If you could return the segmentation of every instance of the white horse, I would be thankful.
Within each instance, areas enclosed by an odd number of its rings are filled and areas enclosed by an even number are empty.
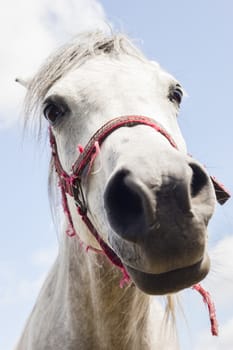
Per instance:
[[[213,213],[216,199],[212,183],[204,168],[187,154],[186,146],[177,122],[177,116],[183,93],[180,83],[156,63],[148,61],[124,36],[118,35],[110,37],[98,32],[82,34],[60,49],[48,59],[35,76],[27,85],[28,91],[26,99],[27,113],[39,112],[45,116],[50,127],[50,139],[53,153],[51,177],[59,182],[65,214],[65,222],[57,259],[42,289],[16,349],[21,350],[81,350],[94,349],[119,350],[176,349],[174,344],[164,345],[162,340],[155,339],[161,327],[152,311],[152,295],[169,295],[196,284],[208,274],[210,264],[206,248],[208,222]]]

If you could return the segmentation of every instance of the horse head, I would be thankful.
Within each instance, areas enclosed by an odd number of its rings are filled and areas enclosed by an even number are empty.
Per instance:
[[[125,124],[109,133],[101,143],[96,138],[95,155],[89,157],[88,163],[83,165],[82,172],[78,174],[82,194],[85,201],[88,218],[102,239],[120,260],[137,287],[149,294],[165,294],[175,292],[193,285],[203,279],[209,271],[210,263],[206,247],[207,239],[207,225],[214,211],[216,198],[211,180],[204,167],[187,153],[186,145],[180,130],[177,117],[183,94],[181,84],[172,76],[163,70],[157,63],[149,61],[124,38],[120,36],[109,38],[99,34],[97,38],[90,35],[61,49],[45,64],[30,84],[29,99],[37,99],[50,125],[61,167],[67,175],[71,173],[81,148],[76,149],[79,144],[85,145],[95,132],[115,118],[122,116],[145,116],[146,123],[135,123],[132,128]],[[67,202],[67,207],[74,229],[85,243],[99,250],[99,241],[95,239],[80,218],[75,197],[67,190],[64,195]]]

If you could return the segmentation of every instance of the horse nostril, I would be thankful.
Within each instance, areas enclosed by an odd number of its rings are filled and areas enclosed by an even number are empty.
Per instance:
[[[189,166],[191,167],[193,174],[192,173],[191,188],[191,195],[192,197],[196,197],[207,184],[208,182],[208,178],[206,174],[200,166],[194,163],[190,163]]]
[[[129,171],[125,170],[120,170],[112,177],[106,188],[104,196],[105,209],[109,220],[110,224],[115,231],[124,238],[128,240],[135,241],[137,234],[144,222],[143,207],[143,200],[140,194],[136,184],[135,184]]]

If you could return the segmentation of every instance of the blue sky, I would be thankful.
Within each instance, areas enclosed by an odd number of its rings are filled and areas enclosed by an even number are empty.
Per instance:
[[[23,0],[19,3],[14,0],[9,0],[1,11],[1,60],[0,139],[0,157],[1,161],[0,182],[1,191],[0,202],[1,211],[0,258],[0,350],[11,350],[35,301],[40,286],[56,255],[57,239],[52,224],[47,196],[47,164],[49,156],[49,150],[44,141],[38,144],[32,134],[28,133],[23,137],[22,124],[20,120],[24,91],[13,82],[16,75],[29,76],[52,49],[78,31],[88,28],[105,27],[108,20],[116,30],[123,31],[136,41],[138,45],[149,58],[157,61],[167,70],[178,78],[189,95],[184,101],[179,118],[179,122],[187,143],[189,152],[203,163],[211,174],[216,175],[233,193],[233,160],[232,156],[233,144],[232,132],[233,128],[232,103],[233,57],[232,35],[233,31],[233,4],[231,0],[197,0],[193,2],[182,0],[176,2],[165,0],[120,0],[116,1],[106,0],[97,1],[91,0],[52,0],[35,1]],[[215,298],[220,326],[221,336],[217,339],[210,337],[207,313],[200,298],[191,290],[185,291],[181,298],[188,325],[179,317],[179,330],[182,350],[233,350],[233,264],[231,260],[233,253],[233,204],[231,200],[223,207],[218,206],[214,217],[210,224],[209,230],[211,255],[213,259],[212,270],[204,284]]]

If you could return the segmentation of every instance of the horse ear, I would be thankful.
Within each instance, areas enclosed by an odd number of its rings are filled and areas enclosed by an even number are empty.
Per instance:
[[[27,89],[28,89],[30,83],[30,79],[24,79],[20,77],[17,77],[15,80],[15,81]]]

